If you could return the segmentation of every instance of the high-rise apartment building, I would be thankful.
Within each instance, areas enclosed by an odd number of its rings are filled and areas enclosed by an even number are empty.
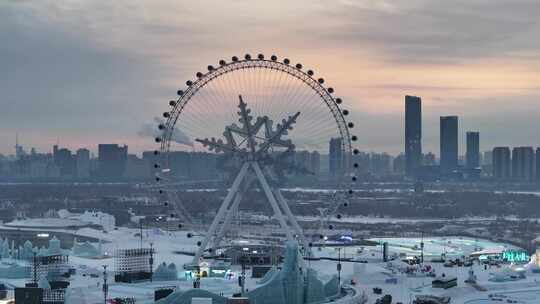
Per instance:
[[[466,168],[470,169],[479,168],[480,166],[480,154],[479,143],[480,141],[479,136],[479,132],[466,132]]]
[[[76,165],[76,177],[82,179],[89,178],[90,176],[90,151],[87,149],[81,148],[76,151],[75,159]]]
[[[343,157],[342,138],[331,138],[329,145],[329,173],[330,177],[335,178],[340,178],[343,174]]]
[[[539,181],[540,181],[540,148],[539,146],[536,150],[535,165],[536,170],[535,171],[536,180]]]
[[[509,147],[494,147],[492,155],[493,163],[492,161],[493,173],[493,178],[500,180],[508,180],[511,176],[511,153]]]
[[[128,145],[121,146],[114,144],[98,144],[98,150],[99,176],[105,178],[123,178],[126,168],[128,149]]]
[[[512,179],[519,181],[531,181],[534,179],[535,171],[535,165],[534,167],[535,159],[535,153],[533,147],[515,147],[512,151]]]
[[[422,165],[422,146],[421,142],[422,136],[422,131],[421,98],[419,97],[406,95],[405,98],[405,172],[407,176],[415,176],[418,168]]]
[[[441,172],[443,175],[447,175],[457,169],[458,165],[458,116],[441,116],[440,119],[440,162]]]

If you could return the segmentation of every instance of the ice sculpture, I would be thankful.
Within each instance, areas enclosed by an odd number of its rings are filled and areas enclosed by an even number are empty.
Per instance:
[[[33,259],[34,251],[34,249],[32,244],[28,239],[24,244],[22,248],[21,250],[20,248],[20,257],[22,260],[26,260],[29,261]]]
[[[50,283],[49,282],[46,277],[47,276],[43,276],[39,279],[38,283],[38,287],[44,289],[51,289]]]
[[[49,246],[47,250],[47,255],[55,255],[62,254],[62,251],[60,247],[60,240],[57,239],[56,236],[53,236],[53,238],[49,240]]]
[[[317,272],[312,269],[307,269],[306,296],[306,302],[311,303],[318,302],[326,298],[325,290],[324,285],[317,277]]]
[[[336,298],[339,293],[339,283],[337,277],[335,276],[325,284],[317,278],[317,272],[312,269],[306,268],[302,258],[299,252],[298,242],[290,241],[286,243],[286,252],[283,266],[281,271],[274,267],[258,282],[258,287],[250,291],[246,294],[251,304],[308,304],[323,303]],[[192,289],[184,292],[178,291],[173,293],[164,299],[156,302],[158,304],[190,304],[193,297],[212,298],[213,302],[219,304],[226,303],[226,298],[217,295],[208,291],[200,289]],[[165,264],[161,264],[156,271],[156,276],[166,268]]]
[[[325,285],[317,278],[317,274],[315,270],[306,268],[299,252],[298,243],[290,241],[286,243],[286,252],[283,267],[281,271],[271,271],[261,280],[260,286],[253,290],[248,292],[247,296],[252,304],[305,304],[323,302],[329,297],[334,297],[338,292],[337,279],[333,279]],[[331,288],[335,284],[335,288]]]
[[[83,243],[80,243],[75,240],[74,243],[72,250],[72,254],[75,256],[87,258],[93,258],[100,257],[101,255],[101,251],[95,246],[89,242],[87,241]]]
[[[31,274],[31,266],[27,265],[12,264],[5,267],[1,267],[0,270],[0,278],[5,279],[21,279],[30,278]]]
[[[158,281],[168,281],[177,280],[178,278],[178,272],[175,264],[173,263],[172,263],[168,265],[165,263],[163,263],[158,266],[153,275],[153,280]]]
[[[278,275],[279,273],[279,271],[276,266],[272,266],[272,268],[265,274],[261,280],[256,283],[259,284],[263,284],[269,281],[274,278],[274,276]]]
[[[339,291],[339,282],[337,276],[333,276],[325,285],[324,288],[326,296],[327,297],[334,297],[338,295]]]
[[[2,241],[1,240],[1,244],[0,248],[1,250],[2,259],[7,259],[11,258],[9,245],[9,241],[6,239]]]
[[[227,298],[218,295],[203,289],[191,289],[186,291],[178,291],[171,294],[165,298],[154,302],[157,304],[192,304],[192,298],[212,298],[212,304],[227,304]]]

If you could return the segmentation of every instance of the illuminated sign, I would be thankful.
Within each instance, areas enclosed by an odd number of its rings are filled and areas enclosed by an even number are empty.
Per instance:
[[[524,263],[529,262],[530,258],[530,257],[527,253],[527,252],[520,250],[507,250],[502,253],[502,258],[507,261],[510,262]]]

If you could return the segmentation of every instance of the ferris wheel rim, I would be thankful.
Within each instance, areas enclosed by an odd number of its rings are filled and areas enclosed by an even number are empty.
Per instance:
[[[323,77],[315,80],[313,70],[304,71],[301,64],[291,65],[289,59],[284,58],[283,62],[277,61],[277,57],[273,54],[270,60],[266,59],[261,54],[256,58],[252,58],[248,53],[243,60],[235,56],[232,57],[232,62],[227,62],[220,60],[218,67],[208,66],[208,72],[203,74],[199,71],[196,75],[197,79],[193,81],[190,80],[186,81],[187,88],[185,91],[179,90],[179,97],[175,102],[171,110],[167,112],[167,117],[160,140],[161,143],[159,152],[166,153],[170,151],[171,139],[173,134],[173,130],[185,107],[196,93],[212,81],[217,78],[228,73],[243,69],[254,69],[258,68],[275,70],[286,73],[301,81],[316,92],[330,111],[337,125],[340,137],[346,140],[342,141],[343,151],[352,156],[356,151],[352,146],[352,137],[349,130],[351,128],[345,117],[347,110],[341,110],[340,103],[341,99],[332,97],[333,88],[325,88],[323,85],[324,81]],[[346,168],[348,173],[352,173],[350,168]]]
[[[231,61],[220,60],[217,67],[209,65],[206,73],[198,72],[195,79],[186,81],[187,89],[178,91],[178,98],[170,102],[171,109],[164,113],[165,120],[161,136],[157,137],[156,141],[160,142],[160,149],[154,153],[165,154],[160,167],[169,169],[169,155],[174,129],[183,112],[184,108],[199,91],[218,77],[244,69],[267,69],[285,73],[301,81],[317,94],[330,112],[337,126],[338,134],[341,139],[342,151],[349,157],[350,161],[344,169],[344,178],[338,183],[330,201],[339,200],[342,194],[353,194],[352,186],[356,181],[355,169],[359,166],[353,159],[354,155],[358,154],[359,150],[353,147],[353,142],[358,138],[350,133],[354,125],[345,118],[349,111],[341,108],[342,99],[333,96],[334,90],[330,87],[324,87],[324,78],[316,78],[313,70],[304,68],[300,63],[292,64],[288,57],[279,62],[274,54],[269,60],[261,54],[254,58],[247,54],[242,58],[233,56]],[[326,215],[327,220],[335,215],[341,203],[335,204],[335,201]],[[160,178],[156,176],[156,181],[160,183]],[[349,182],[345,181],[348,177]]]

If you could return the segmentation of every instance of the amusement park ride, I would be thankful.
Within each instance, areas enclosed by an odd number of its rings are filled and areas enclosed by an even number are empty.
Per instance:
[[[357,180],[354,171],[359,166],[354,160],[354,155],[359,153],[358,149],[353,149],[352,144],[358,137],[349,134],[354,124],[345,120],[350,111],[342,108],[342,99],[333,97],[334,88],[324,86],[324,78],[315,78],[312,70],[305,71],[300,63],[293,65],[286,57],[281,63],[274,54],[268,60],[261,53],[254,59],[248,53],[243,59],[233,56],[230,63],[220,59],[218,68],[209,64],[207,73],[197,72],[195,81],[186,81],[187,89],[178,91],[179,98],[169,102],[170,110],[162,114],[166,120],[158,126],[160,134],[155,141],[160,144],[160,149],[154,152],[157,160],[155,165],[157,186],[162,199],[173,209],[174,215],[185,223],[192,221],[175,187],[179,182],[171,165],[170,156],[177,144],[189,149],[214,153],[233,164],[233,176],[232,183],[202,241],[198,242],[198,249],[193,259],[193,264],[197,264],[206,252],[212,253],[220,246],[243,199],[248,191],[258,188],[264,195],[273,212],[274,218],[279,224],[281,232],[289,240],[298,240],[304,255],[310,255],[310,245],[281,190],[283,176],[288,173],[310,174],[310,169],[293,162],[296,153],[310,150],[325,153],[331,141],[338,143],[339,159],[333,161],[339,164],[339,172],[331,196],[319,210],[320,218],[313,223],[320,226],[320,237],[324,236],[322,230],[334,229],[327,221],[342,218],[337,212],[341,206],[347,206],[348,196],[353,195],[352,184]],[[179,129],[182,133],[183,142],[174,139]],[[222,132],[223,140],[212,137]],[[276,124],[271,120],[286,117]]]

